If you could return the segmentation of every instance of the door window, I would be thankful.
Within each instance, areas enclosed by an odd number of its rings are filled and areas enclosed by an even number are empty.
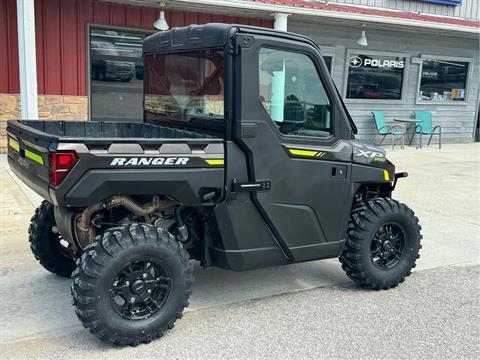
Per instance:
[[[259,98],[264,108],[281,133],[286,135],[301,136],[328,137],[332,134],[331,113],[330,102],[316,68],[311,58],[304,54],[266,48],[262,48],[259,52]]]

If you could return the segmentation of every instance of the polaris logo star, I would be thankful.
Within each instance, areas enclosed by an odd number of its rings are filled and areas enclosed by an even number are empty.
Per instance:
[[[166,166],[183,165],[187,165],[189,158],[181,157],[131,157],[127,158],[123,157],[117,157],[113,158],[110,164],[112,166]]]
[[[357,56],[354,56],[349,59],[349,65],[352,67],[358,67],[362,65],[362,60],[361,58]]]

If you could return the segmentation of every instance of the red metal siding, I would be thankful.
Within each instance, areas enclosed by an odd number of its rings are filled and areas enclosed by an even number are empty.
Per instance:
[[[86,28],[88,23],[145,29],[153,29],[152,24],[158,16],[159,10],[155,8],[139,7],[127,5],[101,2],[96,0],[35,0],[37,67],[38,93],[43,94],[76,95],[86,96],[87,92],[86,86]],[[0,42],[3,46],[0,56],[0,93],[19,93],[19,86],[16,0],[0,0]],[[273,27],[273,20],[249,18],[192,12],[171,11],[165,10],[167,22],[172,26],[182,26],[195,23],[200,24],[211,22],[230,22],[269,27]]]

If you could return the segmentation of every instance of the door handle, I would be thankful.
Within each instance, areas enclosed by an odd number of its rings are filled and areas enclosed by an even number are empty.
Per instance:
[[[232,185],[232,192],[238,193],[241,192],[250,192],[265,191],[269,191],[271,188],[271,182],[270,180],[266,180],[254,182],[249,182],[241,183],[236,179],[234,179]]]
[[[346,178],[347,176],[347,167],[344,165],[335,165],[337,166],[332,166],[331,169],[330,177],[333,178]]]

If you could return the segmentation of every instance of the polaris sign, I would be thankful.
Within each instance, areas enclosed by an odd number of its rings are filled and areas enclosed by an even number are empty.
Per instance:
[[[384,59],[366,58],[362,59],[361,57],[357,56],[352,56],[348,62],[350,67],[359,67],[364,66],[362,67],[383,68],[394,68],[403,69],[405,66],[405,60],[392,60]]]

